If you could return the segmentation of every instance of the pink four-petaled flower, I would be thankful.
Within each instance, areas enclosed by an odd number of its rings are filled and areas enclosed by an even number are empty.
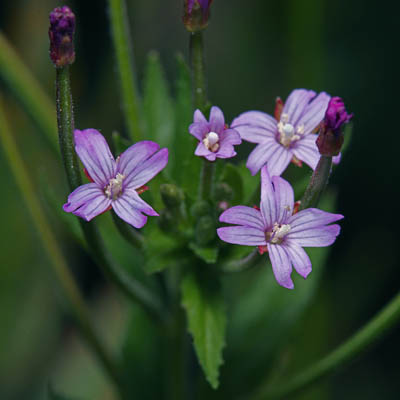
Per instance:
[[[224,116],[221,110],[217,107],[213,106],[210,111],[210,117],[208,122],[200,110],[196,110],[194,114],[194,121],[189,127],[189,132],[200,141],[195,151],[195,155],[204,157],[210,161],[214,161],[218,158],[229,158],[234,157],[236,153],[233,146],[241,143],[241,139],[239,134],[236,130],[228,128],[225,124]]]
[[[76,151],[93,182],[80,186],[69,195],[68,202],[62,207],[66,212],[70,212],[88,221],[112,207],[118,216],[136,228],[142,228],[148,219],[143,213],[152,216],[158,216],[157,212],[148,204],[141,199],[137,191],[163,169],[168,161],[168,148],[161,149],[157,143],[150,141],[141,141],[131,146],[115,160],[104,137],[96,129],[88,129],[81,131],[76,129],[74,133]]]
[[[343,215],[330,213],[314,208],[305,209],[293,215],[294,199],[293,189],[287,181],[277,176],[270,178],[266,165],[261,171],[261,197],[260,210],[244,206],[235,206],[223,212],[220,217],[220,222],[235,224],[236,226],[218,228],[217,232],[221,240],[229,243],[250,246],[267,246],[268,252],[275,277],[278,283],[285,288],[293,289],[294,285],[291,278],[292,266],[305,279],[312,270],[311,261],[302,247],[322,247],[332,245],[340,231],[339,225],[330,223],[343,219]]]

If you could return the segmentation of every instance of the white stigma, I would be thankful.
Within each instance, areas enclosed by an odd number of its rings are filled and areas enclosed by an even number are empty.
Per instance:
[[[113,200],[117,199],[120,195],[122,192],[122,183],[125,178],[125,176],[119,173],[117,173],[116,177],[111,179],[110,180],[104,191],[107,197]]]
[[[217,133],[213,132],[209,132],[205,137],[203,140],[203,143],[205,147],[209,150],[213,152],[216,152],[219,148],[219,137]]]
[[[272,232],[269,233],[270,237],[270,243],[275,244],[280,244],[285,236],[288,234],[291,229],[290,225],[288,224],[282,224],[275,223],[273,227]]]
[[[289,147],[292,142],[299,140],[304,132],[304,125],[301,125],[296,129],[292,124],[288,123],[289,118],[288,114],[284,113],[281,117],[280,121],[277,125],[278,130],[279,134],[279,141],[284,147]]]

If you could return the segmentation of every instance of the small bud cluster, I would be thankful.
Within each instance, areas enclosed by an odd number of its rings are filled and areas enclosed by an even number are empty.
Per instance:
[[[187,30],[191,32],[197,32],[205,28],[208,24],[210,13],[209,9],[213,0],[185,0],[184,5],[184,11],[183,22]]]
[[[49,15],[50,23],[49,31],[50,45],[50,58],[56,67],[62,67],[73,63],[75,59],[75,54],[73,42],[73,38],[75,29],[75,15],[68,6],[62,6],[54,9]]]

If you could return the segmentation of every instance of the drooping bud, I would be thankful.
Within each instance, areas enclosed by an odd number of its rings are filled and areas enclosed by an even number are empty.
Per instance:
[[[197,32],[205,28],[208,24],[210,13],[209,9],[213,0],[184,0],[184,11],[183,22],[187,30],[191,32]]]
[[[184,200],[184,194],[182,190],[176,186],[172,184],[164,184],[160,185],[160,191],[161,197],[164,203],[168,208],[173,209],[180,207],[182,203]]]
[[[343,144],[344,139],[343,132],[343,125],[349,122],[353,115],[348,113],[342,100],[340,97],[332,97],[329,103],[324,119],[321,124],[320,132],[316,142],[321,155],[330,156],[337,156],[339,153]]]
[[[75,29],[75,15],[68,6],[62,6],[54,9],[49,15],[50,23],[49,31],[50,47],[50,58],[56,67],[62,67],[73,63],[75,59],[75,54],[73,40]]]

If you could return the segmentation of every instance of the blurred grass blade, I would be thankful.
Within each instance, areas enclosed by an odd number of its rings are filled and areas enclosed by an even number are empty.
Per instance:
[[[0,78],[24,109],[45,137],[54,152],[59,153],[55,108],[52,102],[43,90],[30,71],[24,64],[4,35],[0,31]]]
[[[162,147],[170,147],[172,139],[174,124],[174,120],[173,103],[170,96],[168,85],[166,81],[158,53],[153,51],[149,53],[146,68],[144,82],[144,114],[146,122],[147,130],[146,138],[156,141]]]

